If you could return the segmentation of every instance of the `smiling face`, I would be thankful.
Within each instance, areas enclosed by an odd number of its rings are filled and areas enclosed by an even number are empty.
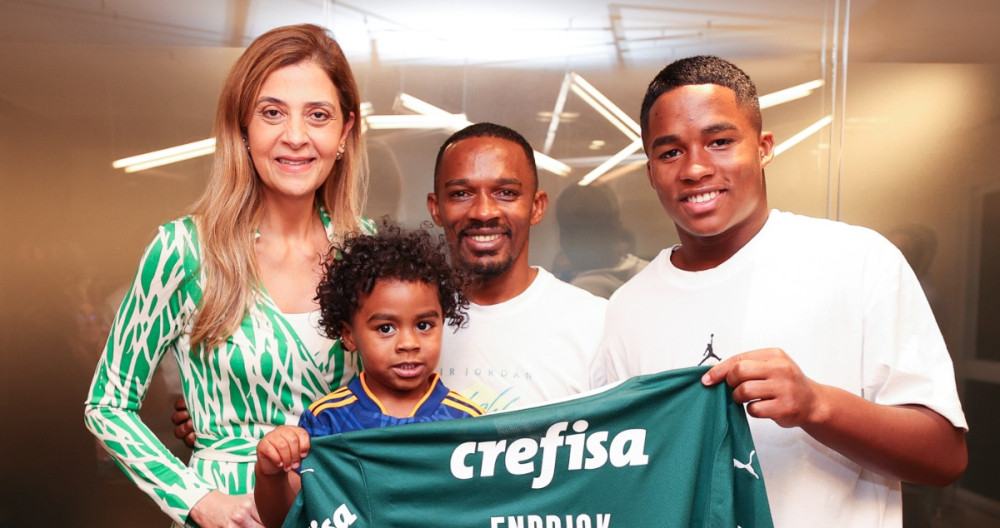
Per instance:
[[[313,198],[315,192],[331,174],[337,156],[354,122],[354,114],[343,115],[337,90],[327,74],[315,62],[306,61],[278,69],[269,74],[261,86],[246,133],[246,140],[255,169],[263,184],[267,198]]]
[[[547,206],[547,195],[536,188],[535,176],[522,148],[514,142],[494,137],[468,137],[448,146],[442,155],[435,179],[435,192],[428,195],[428,208],[435,222],[443,227],[455,263],[470,271],[479,278],[488,280],[502,276],[513,268],[527,270],[528,243],[530,227],[541,220]]]
[[[649,182],[656,191],[662,205],[675,224],[682,243],[680,258],[698,257],[697,251],[707,250],[724,260],[744,246],[762,227],[768,215],[763,168],[773,159],[773,136],[767,132],[759,133],[746,110],[739,106],[731,89],[711,84],[681,86],[666,92],[657,99],[650,110],[648,131],[644,138]]]
[[[359,352],[364,368],[366,386],[386,407],[413,406],[430,390],[432,376],[437,366],[440,353],[443,319],[437,288],[431,283],[402,281],[397,279],[378,279],[370,293],[361,295],[358,309],[351,318],[351,322],[342,329],[341,335],[345,348]]]

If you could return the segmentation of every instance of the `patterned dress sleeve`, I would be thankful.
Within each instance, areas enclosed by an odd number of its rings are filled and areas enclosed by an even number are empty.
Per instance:
[[[377,234],[377,223],[372,219],[364,217],[359,217],[359,224],[362,232],[366,234]]]
[[[187,219],[161,226],[159,233],[145,251],[132,286],[124,300],[113,323],[107,343],[96,370],[85,409],[85,423],[132,481],[175,521],[183,525],[193,505],[214,488],[172,454],[141,420],[138,412],[157,366],[178,339],[187,339],[184,334],[201,292],[196,282],[198,270],[196,241],[193,222]]]

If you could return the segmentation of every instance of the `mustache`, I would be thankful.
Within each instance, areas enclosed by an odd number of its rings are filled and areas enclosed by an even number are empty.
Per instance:
[[[468,231],[484,229],[502,229],[504,233],[509,235],[511,231],[509,227],[504,225],[497,219],[492,219],[487,221],[469,220],[467,225],[463,226],[459,232],[458,231],[459,236],[469,236]]]

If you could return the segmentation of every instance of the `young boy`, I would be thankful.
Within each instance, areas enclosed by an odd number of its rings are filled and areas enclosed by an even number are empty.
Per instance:
[[[483,415],[482,408],[444,387],[435,371],[438,361],[444,320],[458,328],[465,320],[468,302],[462,293],[463,279],[460,271],[450,268],[440,241],[436,242],[426,230],[407,231],[385,220],[377,235],[350,235],[327,262],[317,295],[321,308],[321,325],[328,336],[341,338],[344,349],[359,353],[364,368],[362,374],[347,385],[314,402],[300,419],[299,427],[280,426],[265,436],[257,446],[255,500],[263,525],[280,527],[302,485],[297,469],[310,448],[310,437],[385,426]]]

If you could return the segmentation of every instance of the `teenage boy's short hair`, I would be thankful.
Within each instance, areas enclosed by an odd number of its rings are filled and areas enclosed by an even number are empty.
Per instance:
[[[361,296],[370,294],[378,280],[391,279],[409,282],[422,282],[436,286],[443,316],[447,323],[457,328],[463,325],[467,317],[466,310],[469,302],[463,293],[465,278],[463,271],[450,265],[446,255],[446,243],[443,236],[434,236],[428,231],[426,223],[421,229],[407,230],[386,218],[381,219],[377,234],[372,235],[356,233],[348,235],[342,243],[334,245],[326,262],[316,298],[319,302],[321,311],[320,325],[328,338],[339,338],[342,330],[359,308]]]
[[[659,72],[649,84],[641,107],[640,116],[641,131],[645,135],[648,131],[650,109],[659,97],[665,93],[681,86],[707,84],[719,85],[730,89],[735,93],[737,102],[748,114],[758,133],[762,128],[762,120],[756,86],[745,72],[730,62],[715,56],[694,56],[675,61]]]

